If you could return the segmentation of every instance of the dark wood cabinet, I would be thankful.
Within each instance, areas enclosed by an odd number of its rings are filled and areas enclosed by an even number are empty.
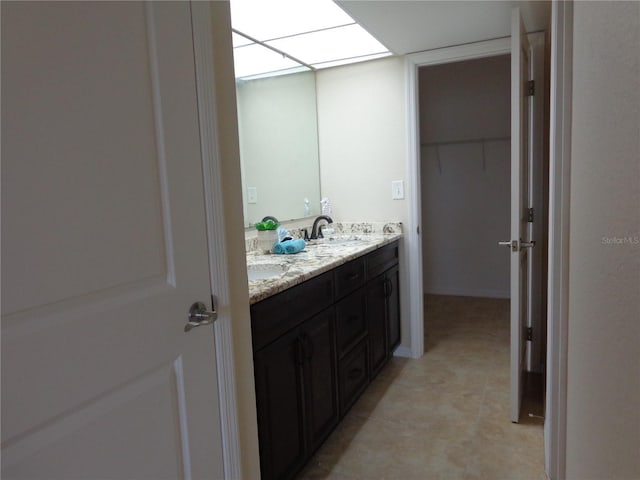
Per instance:
[[[368,342],[364,339],[350,351],[340,362],[339,376],[340,394],[340,413],[342,418],[366,388],[369,382],[368,367],[369,362],[368,357]]]
[[[262,480],[293,478],[322,443],[384,365],[400,341],[400,326],[398,264],[398,246],[396,241],[251,306],[251,315],[261,471]]]
[[[254,354],[254,359],[261,469],[263,479],[291,479],[307,459],[333,429],[339,420],[334,321],[333,309],[328,309],[306,321],[277,340]]]
[[[401,341],[400,316],[400,296],[399,271],[398,264],[394,266],[385,273],[385,279],[388,286],[386,298],[387,304],[386,309],[388,317],[387,323],[388,327],[388,347],[389,355],[392,355],[394,350],[398,347]]]
[[[307,458],[305,427],[305,404],[302,371],[302,355],[299,329],[294,329],[254,355],[254,361],[261,473],[263,479],[291,479],[304,464]]]
[[[335,344],[334,314],[333,309],[329,309],[304,323],[301,332],[301,339],[305,358],[303,364],[303,373],[306,404],[306,410],[309,452],[315,451],[334,428],[339,419],[337,379],[337,358]]]
[[[381,274],[370,281],[367,285],[366,315],[368,327],[370,372],[371,378],[375,377],[386,362],[388,358],[387,345],[387,329],[386,294],[387,290],[385,274]]]
[[[366,289],[367,294],[366,307],[366,314],[368,325],[370,371],[371,380],[375,377],[387,362],[400,342],[400,321],[398,251],[398,244],[391,244],[372,253],[366,259],[367,280]]]
[[[366,293],[363,287],[353,293],[342,299],[336,304],[337,330],[337,337],[338,353],[341,358],[348,352],[367,335],[367,323],[365,306],[366,302]]]

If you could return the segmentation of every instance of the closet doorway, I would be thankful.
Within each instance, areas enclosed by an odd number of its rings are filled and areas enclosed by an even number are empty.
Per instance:
[[[508,299],[510,286],[509,251],[498,247],[497,240],[510,238],[510,99],[511,91],[509,54],[451,63],[420,67],[418,75],[420,128],[419,134],[421,163],[423,283],[424,293],[432,295]]]
[[[489,316],[496,317],[509,306],[509,252],[497,245],[498,240],[509,239],[510,209],[510,106],[511,96],[510,59],[508,43],[496,40],[472,45],[414,55],[411,61],[416,67],[409,84],[415,86],[415,105],[419,128],[414,131],[417,160],[415,187],[420,193],[414,204],[414,221],[423,228],[417,248],[422,261],[420,278],[425,296],[425,337],[427,354],[429,347],[429,315],[441,316],[442,307],[460,311],[460,305],[452,307],[453,300],[463,300],[477,333],[499,335],[490,322],[485,327],[474,321]],[[528,134],[531,140],[528,155],[530,160],[529,205],[535,207],[536,224],[530,224],[530,233],[540,247],[528,258],[530,273],[528,280],[531,302],[527,332],[535,340],[526,342],[526,370],[535,373],[534,377],[541,385],[544,371],[546,323],[546,201],[548,189],[545,130],[546,105],[544,42],[544,34],[530,34],[531,74],[538,86],[537,97],[531,96],[529,102]],[[541,400],[545,394],[540,390],[536,394]],[[534,414],[544,415],[538,408]]]

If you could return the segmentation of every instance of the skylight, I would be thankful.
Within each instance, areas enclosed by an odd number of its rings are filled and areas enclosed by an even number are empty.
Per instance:
[[[347,14],[331,0],[230,0],[233,33],[234,59],[236,78],[246,78],[289,73],[302,70],[323,68],[388,56],[391,52],[361,27]]]

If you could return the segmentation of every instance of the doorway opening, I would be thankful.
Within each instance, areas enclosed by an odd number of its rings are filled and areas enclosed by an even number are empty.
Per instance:
[[[422,240],[421,244],[424,300],[425,353],[442,348],[463,348],[469,336],[473,337],[473,344],[487,349],[474,352],[479,363],[489,358],[502,359],[497,371],[509,368],[509,341],[510,251],[498,245],[497,241],[510,239],[511,163],[511,95],[510,54],[499,54],[448,63],[436,63],[418,68],[416,79],[419,128],[417,135],[419,142]],[[537,214],[540,226],[530,226],[531,238],[536,237],[541,248],[527,255],[529,305],[526,333],[526,372],[522,382],[524,389],[519,422],[542,425],[544,416],[545,303],[546,228],[545,199],[548,184],[544,159],[536,140],[540,135],[543,122],[532,117],[538,113],[530,99],[529,133],[532,140],[529,152],[529,204]],[[506,377],[500,386],[508,394],[509,383]],[[447,343],[458,334],[457,343]]]

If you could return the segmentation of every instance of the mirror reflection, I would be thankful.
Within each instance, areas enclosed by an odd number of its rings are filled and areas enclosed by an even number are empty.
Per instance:
[[[315,71],[304,72],[250,79],[237,79],[236,83],[245,226],[251,226],[267,215],[273,215],[282,221],[320,214],[320,188],[317,126]]]

